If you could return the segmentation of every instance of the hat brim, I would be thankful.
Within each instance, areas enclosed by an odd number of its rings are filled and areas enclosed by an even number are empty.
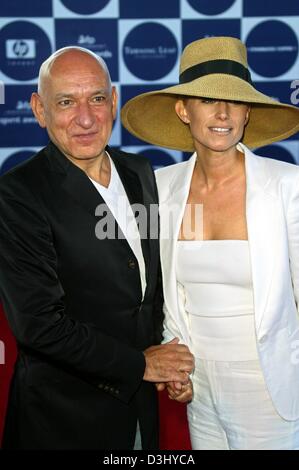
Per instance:
[[[121,112],[121,117],[124,127],[135,136],[154,145],[185,151],[194,152],[194,146],[189,126],[180,120],[175,111],[175,103],[180,96],[201,97],[233,101],[240,101],[251,105],[250,119],[245,129],[242,142],[250,148],[260,147],[286,138],[299,131],[299,109],[294,106],[281,103],[259,92],[247,82],[237,77],[225,74],[210,74],[188,83],[177,85],[160,90],[142,94],[128,101],[124,106]]]

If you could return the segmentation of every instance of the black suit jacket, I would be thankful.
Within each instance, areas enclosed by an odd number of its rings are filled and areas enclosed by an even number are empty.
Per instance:
[[[153,385],[142,380],[145,367],[143,350],[157,341],[153,302],[156,289],[158,262],[158,239],[142,239],[142,248],[145,261],[147,286],[143,302],[138,263],[126,239],[98,239],[94,232],[99,219],[95,214],[96,207],[104,201],[84,172],[68,160],[51,142],[47,147],[26,163],[0,178],[0,282],[1,296],[8,319],[19,346],[19,353],[12,382],[3,442],[3,448],[37,449],[131,449],[134,443],[137,418],[140,424],[144,448],[158,448],[156,392]],[[142,203],[148,209],[151,204],[157,204],[156,184],[150,164],[142,157],[108,149],[117,169],[131,203]]]

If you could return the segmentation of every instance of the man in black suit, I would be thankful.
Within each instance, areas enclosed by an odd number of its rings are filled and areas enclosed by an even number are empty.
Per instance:
[[[0,282],[1,296],[10,325],[18,343],[19,353],[11,386],[3,443],[4,449],[132,449],[135,443],[137,423],[139,424],[143,449],[158,448],[157,398],[154,383],[174,381],[186,383],[193,366],[193,358],[188,349],[174,341],[170,344],[157,345],[157,332],[160,326],[153,309],[157,283],[158,259],[158,239],[140,235],[150,231],[149,207],[157,202],[156,186],[150,164],[140,157],[113,150],[107,146],[116,114],[117,95],[104,62],[88,50],[72,47],[58,50],[41,66],[38,93],[32,94],[31,105],[39,124],[48,130],[50,143],[28,162],[3,176],[0,181]],[[146,210],[139,231],[132,209],[134,203]],[[110,221],[116,221],[116,237],[112,233]],[[125,211],[130,219],[123,218]]]

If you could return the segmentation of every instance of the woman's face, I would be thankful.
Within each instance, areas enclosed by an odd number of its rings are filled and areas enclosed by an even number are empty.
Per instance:
[[[250,106],[244,103],[229,101],[222,101],[214,99],[202,98],[190,98],[177,100],[175,109],[180,119],[185,123],[189,125],[196,149],[202,150],[203,148],[218,152],[222,152],[228,150],[236,145],[241,140],[244,130],[249,118]]]

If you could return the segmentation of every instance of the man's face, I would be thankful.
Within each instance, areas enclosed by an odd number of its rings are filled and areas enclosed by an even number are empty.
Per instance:
[[[72,50],[58,57],[53,64],[50,70],[49,76],[45,77],[42,88],[41,96],[34,94],[32,98],[32,106],[34,113],[42,127],[46,127],[50,138],[59,149],[70,159],[84,160],[93,159],[101,155],[110,138],[114,119],[116,115],[117,97],[115,88],[110,89],[108,79],[105,72],[99,63],[92,57],[85,53]]]

